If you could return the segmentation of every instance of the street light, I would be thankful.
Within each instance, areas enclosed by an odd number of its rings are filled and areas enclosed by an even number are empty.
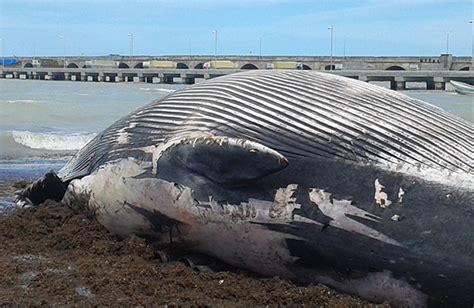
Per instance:
[[[469,24],[471,24],[471,67],[472,65],[471,70],[474,70],[474,37],[473,33],[474,31],[473,27],[474,23],[474,20],[469,20]]]
[[[133,33],[129,33],[128,36],[130,38],[129,41],[130,57],[130,68],[132,68],[133,56]]]
[[[3,73],[5,66],[4,51],[4,42],[2,38],[0,38],[1,44],[1,48],[2,64],[2,73]]]
[[[262,56],[262,40],[264,36],[263,34],[261,37],[260,35],[259,42],[259,57],[261,60]]]
[[[63,36],[59,36],[59,40],[62,42],[63,46],[63,68],[67,67],[66,66],[66,61],[65,46],[65,41]]]
[[[449,32],[447,32],[446,37],[446,53],[448,56],[449,52]]]
[[[192,56],[192,49],[191,40],[190,38],[188,42],[189,44],[188,43],[189,51],[189,57],[191,60]]]
[[[215,42],[214,50],[215,58],[217,58],[217,46],[218,34],[217,30],[213,30],[215,31],[212,31],[213,36],[214,35],[215,40],[214,44]]]
[[[330,70],[332,70],[333,66],[333,26],[329,26],[328,29],[328,31],[329,29],[331,34],[330,51]]]

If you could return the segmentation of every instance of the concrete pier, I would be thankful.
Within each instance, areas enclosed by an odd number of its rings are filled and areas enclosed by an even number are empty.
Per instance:
[[[0,78],[19,79],[60,80],[74,81],[103,82],[129,82],[160,83],[171,84],[177,82],[185,84],[192,84],[198,81],[234,73],[245,71],[241,69],[125,69],[103,68],[99,69],[85,68],[0,68]],[[368,82],[389,82],[391,88],[395,90],[403,90],[407,88],[407,83],[417,82],[426,84],[426,88],[431,90],[445,90],[447,81],[454,80],[474,84],[474,73],[471,71],[454,71],[450,70],[434,71],[371,70],[334,70],[324,72],[335,74]]]

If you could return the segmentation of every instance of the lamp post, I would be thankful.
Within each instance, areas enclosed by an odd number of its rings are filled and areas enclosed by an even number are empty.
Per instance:
[[[446,53],[448,56],[449,52],[449,32],[447,32],[446,37]]]
[[[191,60],[192,56],[192,49],[191,40],[190,38],[188,42],[189,52],[189,57]]]
[[[473,24],[474,26],[474,20],[469,20],[469,24],[471,24],[471,70],[474,70],[474,32],[473,34],[474,30]]]
[[[2,65],[2,73],[3,73],[5,66],[4,51],[4,41],[1,37],[0,39],[1,43],[1,49]]]
[[[65,46],[65,41],[63,36],[59,36],[59,40],[62,42],[63,48],[63,68],[67,67],[66,66],[66,61]]]
[[[129,44],[130,58],[129,63],[130,61],[130,68],[132,68],[133,56],[133,33],[129,33],[128,35],[129,39]]]
[[[215,41],[214,44],[214,55],[216,59],[217,57],[217,46],[218,34],[217,30],[213,30],[215,31],[212,31],[212,33],[214,36]]]
[[[346,55],[346,38],[344,35],[343,46],[343,69],[345,69]]]
[[[261,60],[262,56],[262,42],[263,36],[260,36],[259,41],[259,57]]]
[[[333,26],[329,26],[328,29],[328,31],[329,29],[331,34],[330,49],[330,70],[332,70],[333,66]]]

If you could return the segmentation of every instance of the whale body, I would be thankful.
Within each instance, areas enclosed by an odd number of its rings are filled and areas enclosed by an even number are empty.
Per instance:
[[[170,238],[194,251],[210,255],[230,264],[270,276],[276,275],[304,283],[321,282],[372,301],[409,306],[444,305],[473,306],[474,300],[474,125],[431,105],[399,93],[356,80],[313,71],[268,71],[237,73],[206,81],[178,91],[138,109],[115,123],[94,138],[59,172],[54,187],[64,189],[63,201],[71,206],[85,206],[109,230],[121,236],[136,234],[164,243]],[[35,191],[44,190],[48,185],[34,185],[23,194],[23,200],[32,200]],[[39,201],[48,196],[44,192]]]

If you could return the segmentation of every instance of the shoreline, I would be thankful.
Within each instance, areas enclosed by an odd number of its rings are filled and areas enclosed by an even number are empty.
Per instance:
[[[351,307],[357,306],[372,307],[376,306],[357,298],[339,293],[323,285],[298,286],[277,277],[269,278],[261,278],[238,271],[197,272],[180,262],[160,263],[153,249],[143,239],[133,236],[121,241],[108,232],[92,218],[74,212],[59,202],[48,201],[43,205],[33,208],[20,210],[8,216],[0,216],[0,241],[4,243],[0,249],[0,305],[109,305],[113,303],[124,305],[190,305],[224,307],[261,306],[297,306],[308,305],[312,306]]]

